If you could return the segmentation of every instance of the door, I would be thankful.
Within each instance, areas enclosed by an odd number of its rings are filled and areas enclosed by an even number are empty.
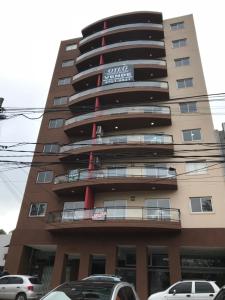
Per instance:
[[[8,289],[7,289],[8,287],[9,277],[5,276],[7,277],[0,278],[0,299],[9,299]]]
[[[169,300],[185,300],[189,299],[191,300],[193,296],[192,289],[192,282],[186,281],[188,282],[181,282],[172,286],[168,291],[168,292],[165,296],[166,299]]]
[[[82,201],[78,201],[76,202],[64,202],[64,206],[63,210],[62,219],[63,222],[84,219],[84,202]]]
[[[150,219],[165,220],[170,219],[170,209],[169,211],[170,205],[170,200],[166,198],[163,198],[159,199],[151,199],[145,200],[145,203],[144,216],[146,219]]]
[[[125,219],[126,217],[126,200],[115,200],[111,201],[104,201],[104,207],[105,207],[107,211],[106,218],[109,219]]]
[[[192,298],[196,300],[208,300],[213,299],[216,293],[213,287],[210,282],[208,282],[196,281],[194,284],[195,287],[193,296]]]

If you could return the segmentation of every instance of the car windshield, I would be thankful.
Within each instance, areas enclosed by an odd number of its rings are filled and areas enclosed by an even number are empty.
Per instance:
[[[101,284],[97,284],[95,283],[91,285],[86,285],[88,284],[83,285],[77,284],[70,284],[66,283],[47,295],[43,298],[41,299],[46,300],[98,300],[110,300],[113,289],[113,285],[110,285],[106,286]]]

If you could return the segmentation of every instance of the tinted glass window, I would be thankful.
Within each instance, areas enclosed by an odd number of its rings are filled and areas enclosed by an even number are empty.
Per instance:
[[[9,281],[8,284],[23,284],[23,279],[19,277],[9,277]]]
[[[5,277],[0,279],[0,284],[7,284],[8,282],[8,278],[10,277]]]
[[[29,280],[32,284],[41,284],[41,282],[38,277],[30,277]]]
[[[183,283],[179,283],[171,288],[169,291],[169,294],[173,294],[173,293],[175,290],[177,295],[178,294],[191,293],[192,286],[192,282],[181,282]]]
[[[206,282],[196,282],[195,285],[195,293],[213,293],[215,292],[214,289],[210,283]]]

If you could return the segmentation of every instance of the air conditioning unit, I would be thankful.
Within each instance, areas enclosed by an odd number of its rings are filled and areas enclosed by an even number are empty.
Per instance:
[[[97,137],[99,137],[103,136],[103,131],[102,126],[97,126],[96,133]]]

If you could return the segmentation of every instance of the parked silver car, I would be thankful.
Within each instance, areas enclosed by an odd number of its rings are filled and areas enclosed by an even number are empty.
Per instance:
[[[25,275],[8,275],[0,278],[0,299],[3,300],[10,300],[14,299],[19,300],[30,300],[30,299],[34,300],[39,299],[42,297],[43,293],[43,287],[40,281],[37,277]]]

